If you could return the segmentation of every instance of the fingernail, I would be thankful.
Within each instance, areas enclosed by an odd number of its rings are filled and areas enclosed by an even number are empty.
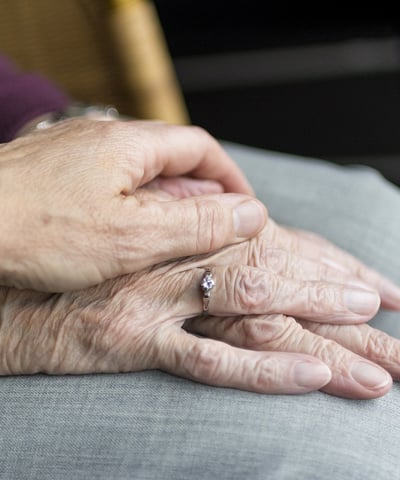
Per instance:
[[[372,314],[376,312],[379,308],[380,302],[380,298],[377,292],[370,291],[358,289],[346,289],[344,292],[344,302],[347,308],[354,313],[361,315]]]
[[[295,365],[293,373],[294,375],[294,380],[297,385],[311,389],[315,389],[320,388],[328,383],[331,379],[331,372],[328,366],[322,363],[303,362],[299,362]]]
[[[392,382],[391,377],[387,372],[380,368],[374,365],[370,364],[366,362],[359,361],[354,363],[351,370],[351,374],[354,380],[363,386],[368,389],[379,389]]]
[[[257,201],[251,200],[238,204],[233,211],[233,219],[235,232],[238,237],[251,237],[257,234],[264,227],[266,220],[266,215],[264,207]]]

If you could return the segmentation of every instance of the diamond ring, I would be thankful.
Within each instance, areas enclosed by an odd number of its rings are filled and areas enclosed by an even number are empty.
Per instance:
[[[215,287],[215,282],[213,278],[211,270],[208,268],[206,268],[206,271],[201,281],[200,286],[203,293],[203,314],[208,315],[208,311],[211,293],[212,289]]]

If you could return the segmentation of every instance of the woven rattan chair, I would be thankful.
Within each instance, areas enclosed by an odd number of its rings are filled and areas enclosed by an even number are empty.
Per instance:
[[[92,103],[113,104],[124,114],[142,118],[155,118],[174,123],[187,123],[189,119],[154,5],[148,0],[0,0],[0,50],[24,69],[42,73],[59,85],[76,100]]]

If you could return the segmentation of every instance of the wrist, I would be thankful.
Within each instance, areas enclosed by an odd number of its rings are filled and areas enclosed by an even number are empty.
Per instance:
[[[42,130],[50,127],[64,120],[72,118],[81,117],[92,119],[105,121],[119,119],[119,112],[113,105],[91,105],[80,103],[71,103],[68,107],[62,110],[50,112],[39,116],[26,123],[17,133],[16,137],[20,137],[37,130]]]

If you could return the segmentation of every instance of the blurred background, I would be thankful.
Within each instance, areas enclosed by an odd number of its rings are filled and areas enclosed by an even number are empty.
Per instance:
[[[110,0],[0,0],[0,51],[24,69],[44,74],[58,84],[74,99],[90,103],[112,103],[123,113],[143,118],[158,118],[179,123],[187,122],[186,107],[192,123],[202,126],[218,138],[278,151],[325,159],[343,164],[360,163],[374,167],[393,182],[400,185],[400,24],[397,14],[374,4],[367,15],[368,6],[363,5],[355,15],[348,6],[337,11],[337,5],[324,3],[322,13],[316,7],[277,5],[262,1]],[[166,51],[163,34],[169,47]]]
[[[295,21],[268,9],[264,2],[230,2],[218,0],[190,3],[184,0],[154,0],[184,95],[192,122],[201,125],[219,138],[274,150],[327,159],[343,164],[360,163],[375,167],[394,183],[400,184],[400,132],[399,123],[400,101],[400,25],[396,16],[379,17],[345,16],[339,19],[325,19],[302,16]]]

